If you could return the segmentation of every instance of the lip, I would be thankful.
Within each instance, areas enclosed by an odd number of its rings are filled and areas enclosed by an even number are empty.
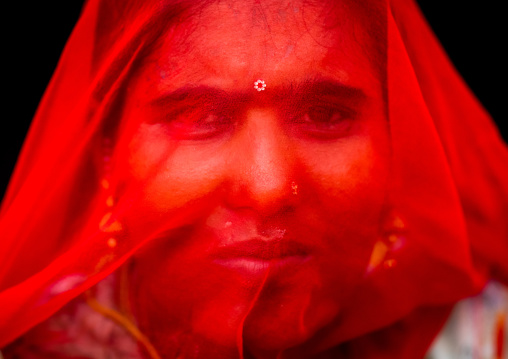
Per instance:
[[[219,248],[214,254],[213,258],[213,262],[224,267],[244,273],[253,275],[263,273],[269,270],[280,270],[286,267],[295,266],[304,263],[310,259],[310,249],[306,246],[298,242],[285,239],[269,240],[268,241],[260,238],[254,238],[254,239],[243,241]]]

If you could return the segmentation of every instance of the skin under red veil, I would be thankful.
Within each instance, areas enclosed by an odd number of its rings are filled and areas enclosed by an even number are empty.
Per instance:
[[[491,120],[455,71],[413,2],[394,0],[386,5],[384,37],[386,44],[386,95],[391,154],[388,201],[390,210],[395,209],[401,216],[404,244],[385,265],[380,265],[359,281],[345,310],[297,349],[290,348],[283,354],[292,357],[306,353],[334,350],[333,357],[422,357],[456,301],[479,292],[490,278],[508,284],[508,226],[506,220],[508,209],[508,151]],[[36,115],[2,205],[0,221],[0,348],[5,346],[51,316],[66,304],[112,273],[154,237],[160,223],[155,221],[145,235],[123,231],[119,220],[131,212],[146,220],[145,227],[150,225],[149,215],[135,208],[141,192],[125,183],[113,166],[126,156],[124,141],[134,131],[130,124],[120,121],[129,81],[135,78],[140,62],[162,33],[166,33],[168,24],[184,22],[192,11],[202,11],[200,1],[191,6],[182,2],[143,2],[120,5],[112,1],[89,1],[86,5]],[[114,211],[108,212],[110,194],[114,193]],[[112,163],[110,172],[103,169],[105,156]],[[165,228],[178,227],[178,218],[174,218]],[[382,247],[372,243],[374,259]],[[103,138],[113,138],[115,144],[104,142]],[[252,297],[253,304],[257,299],[257,291]],[[193,210],[190,204],[182,212]]]

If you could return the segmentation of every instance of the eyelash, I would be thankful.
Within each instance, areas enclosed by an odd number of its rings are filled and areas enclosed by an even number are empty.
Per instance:
[[[197,104],[193,106],[182,106],[177,110],[173,110],[165,116],[165,122],[172,137],[178,139],[201,140],[216,137],[229,131],[233,127],[234,123],[233,116],[229,114],[227,110],[221,109],[221,106],[216,106],[208,107],[201,104]]]
[[[339,120],[346,119],[352,117],[352,111],[338,106],[334,104],[328,105],[315,105],[309,106],[299,111],[291,116],[292,122],[298,122],[299,118],[306,115],[310,117],[314,118],[313,122],[320,123],[330,123],[334,115],[340,115],[340,119],[336,119]]]
[[[308,100],[307,103],[300,104],[300,109],[291,113],[287,118],[289,118],[289,125],[294,133],[300,135],[322,139],[333,139],[342,137],[348,134],[353,124],[357,114],[355,110],[341,105],[336,102],[320,101],[314,101],[310,104]]]
[[[176,139],[201,140],[216,138],[232,131],[235,127],[241,115],[240,110],[227,105],[211,101],[207,104],[199,103],[187,104],[178,106],[165,116],[165,122],[172,137]],[[321,139],[331,139],[343,137],[349,132],[356,114],[352,109],[333,102],[311,100],[297,102],[295,106],[291,106],[289,111],[282,106],[281,113],[291,131],[299,135]]]

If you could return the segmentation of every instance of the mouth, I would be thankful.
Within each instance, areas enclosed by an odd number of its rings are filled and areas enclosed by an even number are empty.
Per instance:
[[[284,239],[270,240],[265,240],[260,238],[253,239],[236,243],[223,247],[219,247],[217,252],[213,255],[213,262],[221,266],[247,274],[253,275],[265,273],[268,270],[278,271],[284,268],[303,264],[310,259],[310,249],[304,245],[297,242]]]

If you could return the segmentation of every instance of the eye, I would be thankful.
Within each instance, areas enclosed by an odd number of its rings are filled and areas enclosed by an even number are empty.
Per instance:
[[[170,136],[175,139],[186,140],[201,140],[219,137],[229,132],[234,126],[234,122],[231,116],[217,109],[195,108],[189,108],[182,110],[173,112],[167,115],[165,121],[166,127]]]
[[[294,115],[291,123],[295,130],[301,134],[307,136],[322,139],[335,139],[345,136],[349,133],[353,123],[354,112],[346,108],[334,105],[317,105],[308,107],[295,116]]]

